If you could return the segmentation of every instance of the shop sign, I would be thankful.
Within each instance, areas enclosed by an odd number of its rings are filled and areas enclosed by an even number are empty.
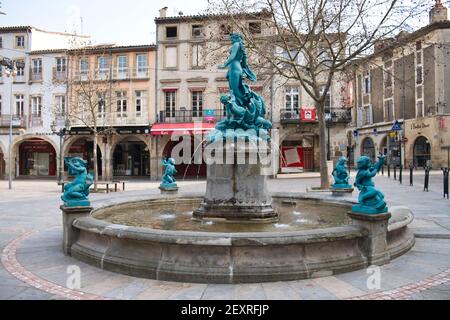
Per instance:
[[[210,122],[214,121],[215,119],[215,110],[213,109],[206,109],[205,112],[205,116],[204,114],[205,121]]]
[[[316,121],[316,108],[314,107],[310,107],[302,106],[301,109],[301,121],[304,122],[312,122]]]
[[[417,124],[419,123],[412,123],[410,128],[412,129],[410,130],[417,130],[424,129],[430,127],[430,124],[423,123]]]

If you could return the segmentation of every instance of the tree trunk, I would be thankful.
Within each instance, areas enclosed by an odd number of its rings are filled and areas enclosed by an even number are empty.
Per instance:
[[[94,133],[93,151],[94,165],[94,192],[97,192],[98,174],[97,157],[97,133]]]
[[[327,189],[330,188],[330,184],[329,180],[327,162],[327,148],[326,125],[324,107],[323,105],[318,107],[317,109],[319,113],[319,141],[320,163],[320,179],[321,185],[319,186],[323,189]]]

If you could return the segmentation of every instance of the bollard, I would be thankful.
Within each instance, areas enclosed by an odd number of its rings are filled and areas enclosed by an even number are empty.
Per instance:
[[[446,196],[448,200],[449,198],[449,169],[448,167],[446,168],[441,168],[443,172],[444,177],[443,178],[443,195],[444,199]]]
[[[394,180],[397,180],[397,177],[396,168],[398,166],[394,165]]]
[[[410,170],[410,186],[413,186],[413,172],[414,166],[411,165],[409,166]]]
[[[426,166],[425,167],[425,174],[424,187],[424,191],[426,190],[428,193],[429,177],[429,172],[431,168],[432,167]]]
[[[388,173],[388,178],[390,178],[390,164],[387,165]]]
[[[402,171],[403,167],[404,166],[400,165],[399,172],[399,181],[401,185],[402,183]]]
[[[384,164],[381,168],[381,172],[384,177]]]

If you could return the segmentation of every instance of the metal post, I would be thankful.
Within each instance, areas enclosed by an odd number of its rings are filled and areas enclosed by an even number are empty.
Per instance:
[[[399,173],[399,181],[401,185],[402,183],[402,172],[403,166],[404,165],[400,164]]]
[[[381,172],[384,177],[384,164],[381,168]]]
[[[431,168],[432,167],[426,166],[425,167],[425,174],[424,187],[424,191],[426,190],[428,193],[429,179],[429,172]]]
[[[398,166],[394,165],[394,180],[397,180],[397,176],[396,167]]]
[[[13,80],[14,75],[12,73],[10,76],[11,83],[10,84],[10,117],[9,138],[9,168],[8,172],[9,176],[9,188],[11,191],[12,187],[12,168],[13,164],[15,167],[15,161],[13,161],[12,152],[12,124],[13,116],[12,118],[13,108],[13,86],[14,78]]]
[[[331,158],[330,151],[330,125],[328,122],[327,127],[327,145],[328,143],[327,150],[327,159],[329,162]]]
[[[444,199],[446,196],[448,200],[449,198],[449,169],[448,167],[446,168],[441,168],[443,172],[443,195]]]
[[[388,164],[387,167],[388,171],[387,169],[388,178],[390,178],[390,164]]]
[[[63,139],[64,135],[63,134],[63,130],[61,130],[58,135],[59,135],[60,141],[60,147],[59,164],[59,183],[62,184],[62,172],[63,160],[62,162],[63,154],[63,149],[62,151],[63,145]]]
[[[413,186],[413,172],[414,166],[410,165],[410,186]]]

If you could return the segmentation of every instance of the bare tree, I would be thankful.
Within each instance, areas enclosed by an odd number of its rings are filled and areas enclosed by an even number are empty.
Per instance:
[[[410,28],[409,22],[426,10],[423,1],[415,0],[404,1],[398,0],[250,0],[246,1],[234,0],[209,0],[209,14],[228,16],[228,22],[233,30],[242,34],[249,50],[263,59],[262,65],[267,65],[271,71],[283,78],[297,80],[309,96],[314,100],[319,120],[319,136],[321,188],[328,188],[330,184],[326,159],[326,139],[325,102],[333,81],[339,73],[344,72],[350,61],[371,53],[375,42],[392,36],[401,30]],[[239,19],[243,15],[250,16],[254,13],[254,19],[263,22],[263,32],[255,32],[249,24],[248,19]],[[267,14],[261,15],[261,11]]]
[[[97,140],[100,135],[113,134],[114,130],[112,125],[116,114],[114,107],[117,100],[114,91],[115,83],[113,79],[112,61],[107,47],[103,48],[86,46],[80,46],[68,51],[69,67],[69,73],[67,83],[69,95],[68,99],[70,108],[66,109],[66,117],[72,126],[76,125],[87,127],[93,137],[93,143],[94,191],[97,191],[98,175],[98,167]],[[99,65],[95,59],[99,57],[106,58],[106,64]]]

